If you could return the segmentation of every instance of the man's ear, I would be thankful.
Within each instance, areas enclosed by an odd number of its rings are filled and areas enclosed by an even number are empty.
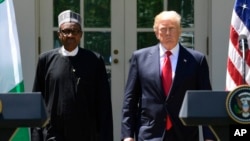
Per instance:
[[[58,38],[61,40],[61,36],[62,36],[60,33],[60,31],[57,31]]]

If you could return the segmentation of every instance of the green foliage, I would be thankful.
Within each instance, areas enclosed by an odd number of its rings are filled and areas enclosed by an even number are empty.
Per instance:
[[[110,8],[111,10],[111,4],[110,0],[85,0],[84,3],[84,27],[110,27],[111,25],[111,13]]]
[[[84,35],[84,41],[85,39],[84,46],[85,48],[91,50],[95,51],[103,55],[104,56],[104,60],[106,64],[106,65],[110,65],[111,48],[111,36],[110,32],[85,32]]]
[[[155,15],[156,15],[162,11],[163,9],[163,0],[137,0],[137,27],[140,28],[152,28]]]

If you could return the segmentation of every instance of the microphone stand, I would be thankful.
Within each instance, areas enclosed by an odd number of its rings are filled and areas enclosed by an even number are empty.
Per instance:
[[[246,51],[248,48],[248,40],[246,35],[240,35],[239,38],[239,47],[242,52],[242,72],[243,70],[242,74],[243,72],[242,76],[243,74],[242,79],[242,84],[246,84],[246,64],[245,57],[246,59],[245,55],[246,57]]]
[[[246,84],[245,75],[246,75],[245,72],[246,68],[245,63],[245,46],[243,41],[242,46],[242,60],[243,72],[242,83],[245,84]]]

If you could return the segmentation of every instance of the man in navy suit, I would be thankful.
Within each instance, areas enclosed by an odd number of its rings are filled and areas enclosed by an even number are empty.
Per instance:
[[[187,90],[212,90],[209,77],[209,70],[205,55],[197,51],[183,47],[179,42],[179,38],[181,34],[181,16],[174,11],[163,11],[155,17],[154,25],[153,28],[156,36],[160,43],[156,45],[135,51],[132,55],[129,73],[125,90],[124,101],[122,111],[122,126],[121,139],[124,141],[199,141],[199,131],[197,126],[184,126],[179,118],[179,113],[183,100],[185,94]],[[170,57],[172,72],[170,90],[166,96],[164,92],[164,87],[160,77],[162,77],[161,72],[166,51],[170,51],[172,54]],[[215,140],[214,136],[210,130],[207,127],[203,127],[203,132],[204,140],[208,141],[211,140]],[[167,131],[166,127],[169,123],[166,122],[167,116],[170,117],[171,124],[172,126]]]

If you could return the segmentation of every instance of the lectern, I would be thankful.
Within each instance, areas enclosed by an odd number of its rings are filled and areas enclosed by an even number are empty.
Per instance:
[[[41,127],[47,122],[47,118],[48,116],[42,96],[40,92],[26,92],[22,93],[0,93],[0,140],[2,141],[6,141],[10,140],[13,134],[18,127]]]
[[[229,92],[224,91],[196,90],[191,90],[187,91],[183,101],[179,116],[184,125],[196,125],[194,126],[203,125],[207,125],[214,133],[218,141],[229,141],[229,132],[230,134],[229,128],[231,124],[236,124],[236,122],[231,119],[228,115],[226,107],[226,103],[227,96]]]

